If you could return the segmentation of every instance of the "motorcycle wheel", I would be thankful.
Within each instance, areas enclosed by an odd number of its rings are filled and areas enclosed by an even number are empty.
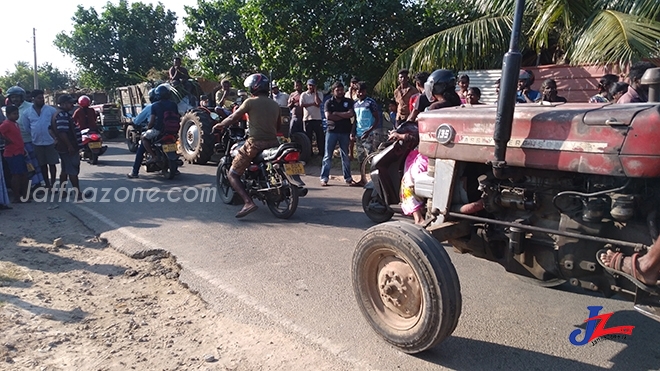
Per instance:
[[[365,213],[373,222],[378,223],[383,223],[389,221],[393,217],[394,213],[391,209],[389,209],[382,198],[372,189],[365,189],[362,198],[362,206]],[[382,206],[382,211],[376,210],[369,206],[374,203],[377,203],[381,208]]]
[[[231,166],[231,161],[227,157],[223,157],[220,161],[217,168],[216,175],[216,183],[219,196],[223,203],[228,204],[236,204],[238,200],[238,196],[231,186],[229,182],[228,175],[229,170]]]
[[[299,188],[290,184],[286,188],[282,188],[281,191],[285,193],[283,199],[276,201],[272,199],[267,198],[266,202],[268,207],[272,214],[278,218],[283,219],[287,219],[291,217],[295,212],[297,208],[299,197]]]
[[[95,165],[99,164],[98,163],[98,161],[99,155],[91,151],[90,150],[90,155],[89,160],[90,158],[90,164]]]
[[[390,222],[369,228],[358,242],[352,261],[352,284],[359,308],[373,329],[386,341],[406,353],[418,353],[433,347],[451,335],[456,328],[461,312],[462,301],[457,273],[444,247],[424,229],[409,223],[401,222]]]
[[[138,134],[134,133],[135,129],[132,125],[129,125],[126,130],[126,139],[128,150],[133,153],[136,153],[138,148],[138,141],[139,140],[134,137]]]

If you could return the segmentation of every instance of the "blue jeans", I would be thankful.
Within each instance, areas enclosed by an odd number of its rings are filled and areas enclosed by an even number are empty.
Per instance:
[[[345,182],[349,182],[352,181],[352,177],[350,167],[350,161],[348,156],[348,152],[350,139],[350,133],[335,133],[331,131],[328,131],[325,136],[325,153],[323,159],[320,180],[327,182],[329,179],[330,168],[331,168],[333,152],[337,143],[339,143],[342,163],[342,168]]]
[[[140,140],[140,143],[137,150],[132,172],[136,176],[139,172],[146,150],[144,146]]]

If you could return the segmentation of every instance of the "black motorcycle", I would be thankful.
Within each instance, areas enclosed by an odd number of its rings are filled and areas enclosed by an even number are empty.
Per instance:
[[[362,165],[362,181],[366,181],[365,176],[367,164],[370,160],[370,169],[369,174],[372,179],[365,184],[362,199],[362,206],[365,213],[371,220],[377,223],[382,223],[391,219],[395,213],[402,213],[400,206],[400,190],[406,158],[416,145],[416,141],[406,142],[400,140],[381,143],[377,152],[367,157]],[[407,123],[398,128],[396,132],[405,133],[416,133],[417,128],[415,123]]]
[[[179,172],[178,167],[183,165],[183,161],[179,157],[177,150],[177,136],[172,134],[165,134],[158,137],[152,144],[152,148],[157,157],[157,161],[150,161],[151,157],[147,152],[146,154],[143,163],[148,173],[153,172],[160,172],[169,179],[173,179]]]
[[[242,176],[241,180],[245,186],[248,193],[252,198],[260,200],[265,203],[273,214],[278,218],[287,219],[291,217],[297,208],[299,197],[304,197],[308,191],[300,177],[304,172],[303,164],[299,162],[300,146],[295,143],[284,143],[279,146],[265,150],[256,157]],[[238,203],[240,199],[229,183],[228,174],[232,161],[247,138],[245,129],[239,126],[232,126],[223,130],[221,143],[217,143],[215,147],[224,149],[224,154],[217,167],[216,181],[220,198],[226,204]]]

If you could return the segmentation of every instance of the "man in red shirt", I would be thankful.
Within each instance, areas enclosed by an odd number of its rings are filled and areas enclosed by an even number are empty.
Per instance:
[[[88,96],[84,95],[79,97],[78,101],[79,107],[73,114],[73,119],[76,124],[80,130],[89,129],[94,132],[98,133],[97,120],[97,114],[95,110],[90,107],[91,100]]]
[[[17,203],[21,203],[21,195],[26,192],[28,184],[28,179],[27,175],[28,171],[26,163],[24,144],[20,129],[17,123],[19,116],[19,111],[17,106],[8,106],[6,109],[6,115],[7,119],[0,124],[0,134],[5,142],[5,148],[3,156],[9,166],[9,170],[11,174],[11,187],[14,199],[12,202]]]

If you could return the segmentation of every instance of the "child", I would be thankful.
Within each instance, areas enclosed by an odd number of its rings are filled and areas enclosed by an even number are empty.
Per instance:
[[[26,193],[28,182],[28,171],[26,163],[24,144],[17,121],[19,117],[19,109],[15,106],[10,106],[6,108],[7,119],[0,124],[0,135],[5,141],[5,149],[3,155],[9,167],[11,175],[11,187],[13,195],[13,203],[21,203],[21,195]]]
[[[469,88],[466,96],[467,100],[466,104],[475,105],[480,105],[484,103],[479,102],[479,101],[481,97],[481,91],[479,88],[475,87],[470,87],[472,88]]]
[[[396,126],[396,117],[398,108],[398,104],[395,100],[391,99],[388,104],[388,113],[389,121],[391,125],[391,129],[395,128]]]
[[[549,102],[554,102],[565,103],[567,102],[566,98],[562,97],[563,96],[558,96],[557,85],[556,81],[550,78],[543,81],[541,88],[542,96],[541,100]]]
[[[461,104],[466,104],[468,100],[467,96],[468,94],[469,83],[470,81],[468,74],[464,74],[459,77],[457,84],[459,88],[458,94],[461,100]]]

